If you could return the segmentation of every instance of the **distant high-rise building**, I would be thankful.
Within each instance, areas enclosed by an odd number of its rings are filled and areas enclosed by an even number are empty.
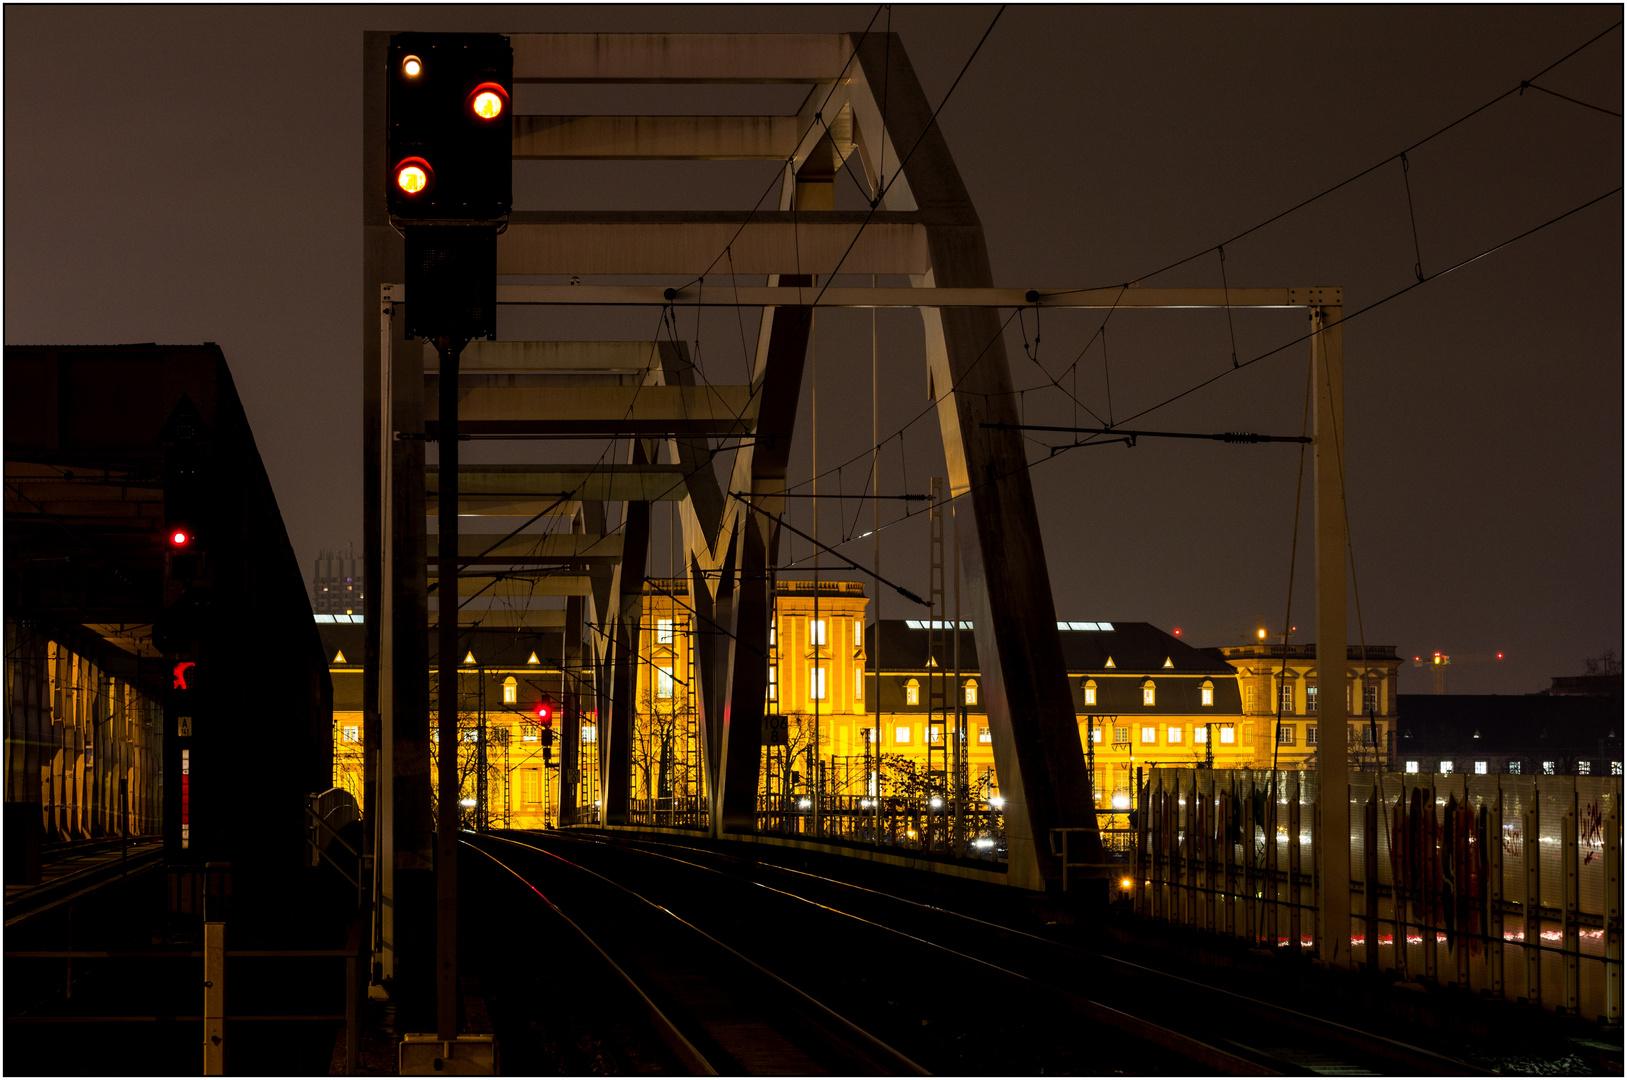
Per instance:
[[[351,545],[343,552],[324,550],[319,552],[316,562],[313,583],[313,610],[315,614],[340,614],[365,615],[366,611],[361,562]]]

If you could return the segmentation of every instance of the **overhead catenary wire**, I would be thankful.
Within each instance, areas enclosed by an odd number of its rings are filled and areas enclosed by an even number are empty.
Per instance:
[[[1370,312],[1411,291],[1481,260],[1507,247],[1571,217],[1622,191],[1618,186],[1496,244],[1482,250],[1426,277],[1424,281],[1411,283],[1392,293],[1324,325],[1323,330],[1337,326]],[[1295,338],[1243,362],[1238,369],[1227,369],[1126,418],[1126,422],[1137,419],[1201,389],[1238,370],[1276,355],[1295,345],[1306,342],[1318,331]],[[951,496],[947,501],[952,502],[968,496],[974,491],[1023,470],[1031,469],[1060,455],[1055,453],[1049,457],[1024,464],[969,484],[966,490]],[[1057,450],[1064,451],[1103,444],[1100,440],[1061,445]],[[886,530],[908,518],[902,517],[880,527]],[[906,428],[935,406],[931,406],[907,424]],[[902,443],[902,428],[887,438],[899,437]]]
[[[1157,277],[1202,256],[1217,247],[1230,245],[1332,194],[1387,165],[1402,155],[1422,147],[1511,96],[1517,96],[1534,82],[1622,26],[1622,21],[1618,20],[1540,71],[1454,120],[1381,160],[1303,200],[1221,241],[1151,272],[1129,280],[1142,281]],[[1596,109],[1580,101],[1574,103]],[[1083,289],[1062,292],[1090,291]]]

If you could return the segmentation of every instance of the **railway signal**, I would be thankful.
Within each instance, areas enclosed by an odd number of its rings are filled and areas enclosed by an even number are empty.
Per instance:
[[[497,34],[406,33],[391,37],[387,100],[388,172],[387,202],[391,216],[402,220],[495,224],[508,214],[512,200],[511,170],[513,54],[507,37]]]

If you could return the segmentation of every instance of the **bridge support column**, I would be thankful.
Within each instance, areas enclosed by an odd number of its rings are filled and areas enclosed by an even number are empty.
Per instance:
[[[1351,966],[1350,831],[1346,704],[1347,676],[1346,565],[1348,539],[1344,483],[1345,430],[1343,404],[1342,306],[1313,307],[1311,363],[1315,394],[1315,533],[1317,588],[1317,680],[1322,720],[1318,721],[1317,770],[1319,814],[1315,847],[1319,886],[1319,961],[1333,967]]]

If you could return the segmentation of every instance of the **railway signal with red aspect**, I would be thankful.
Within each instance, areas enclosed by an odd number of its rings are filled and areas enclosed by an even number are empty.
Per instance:
[[[512,107],[513,55],[508,39],[500,34],[405,33],[392,36],[387,77],[388,182],[387,203],[391,216],[404,221],[457,223],[496,222],[508,215],[512,200]]]

